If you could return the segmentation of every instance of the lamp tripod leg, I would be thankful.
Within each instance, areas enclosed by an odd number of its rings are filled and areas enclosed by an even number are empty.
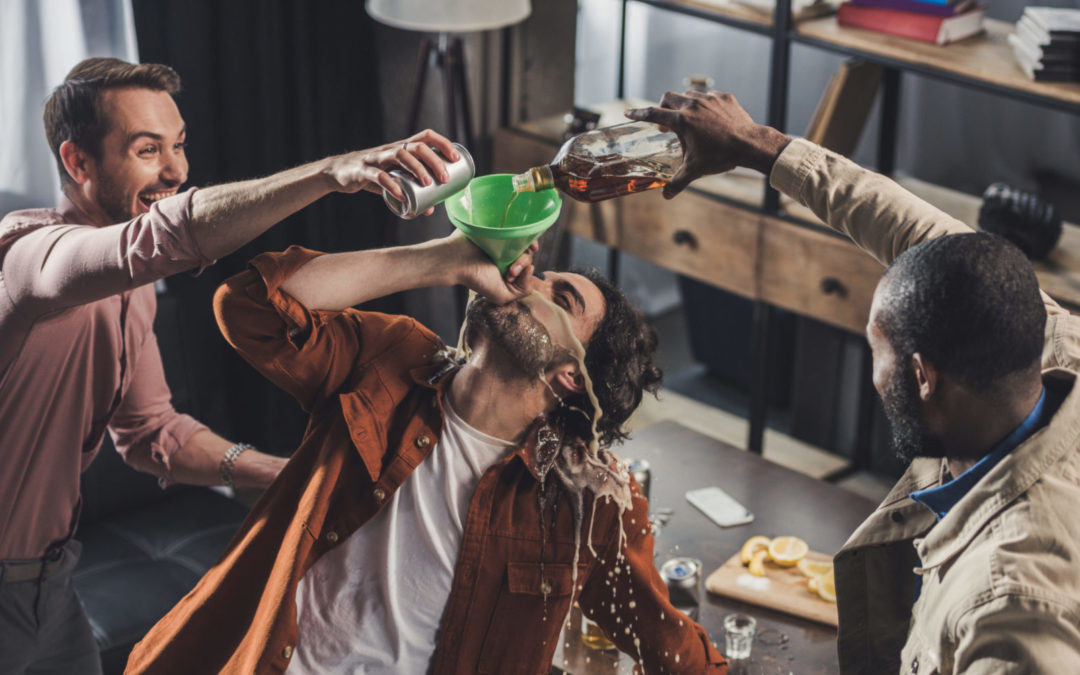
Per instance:
[[[430,38],[425,37],[421,41],[418,52],[417,66],[410,106],[407,130],[407,136],[417,132],[422,98],[429,64],[435,46]]]
[[[473,148],[472,122],[469,98],[463,42],[461,38],[455,38],[450,45],[450,49],[452,56],[451,65],[458,94],[457,102],[460,107],[460,112],[462,123],[462,141],[467,148]]]

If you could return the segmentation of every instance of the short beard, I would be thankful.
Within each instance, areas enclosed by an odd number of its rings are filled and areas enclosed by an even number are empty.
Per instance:
[[[569,355],[566,350],[556,345],[543,325],[524,307],[516,302],[500,306],[479,297],[468,307],[465,340],[471,349],[482,334],[509,356],[510,362],[528,377],[540,376],[550,368],[565,362]]]
[[[110,180],[105,179],[98,184],[93,197],[98,206],[108,219],[111,224],[121,223],[129,221],[136,217],[137,213],[132,213],[132,206],[126,202],[125,197]]]
[[[940,439],[932,434],[927,427],[920,408],[917,383],[913,373],[909,370],[898,367],[882,396],[885,412],[890,425],[892,446],[898,457],[906,463],[917,457],[929,457],[940,458],[945,456],[944,446]]]

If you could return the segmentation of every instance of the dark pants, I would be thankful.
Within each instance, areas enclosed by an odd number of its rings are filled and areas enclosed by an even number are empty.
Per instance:
[[[102,673],[98,648],[82,604],[75,591],[71,576],[82,546],[72,540],[65,547],[65,556],[59,568],[49,578],[14,582],[0,581],[0,673],[7,675],[83,674],[96,675]]]

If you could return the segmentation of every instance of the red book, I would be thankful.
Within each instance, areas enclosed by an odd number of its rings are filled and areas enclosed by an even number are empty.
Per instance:
[[[986,5],[979,4],[960,14],[948,17],[875,7],[859,6],[847,2],[839,6],[837,17],[838,24],[861,28],[941,45],[974,35],[982,31]]]

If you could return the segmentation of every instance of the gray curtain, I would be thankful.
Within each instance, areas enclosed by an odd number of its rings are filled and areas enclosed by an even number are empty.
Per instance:
[[[56,165],[44,137],[42,111],[45,98],[75,64],[89,56],[112,56],[135,61],[137,53],[130,0],[0,0],[0,215],[19,208],[53,206],[59,198],[59,182]]]

